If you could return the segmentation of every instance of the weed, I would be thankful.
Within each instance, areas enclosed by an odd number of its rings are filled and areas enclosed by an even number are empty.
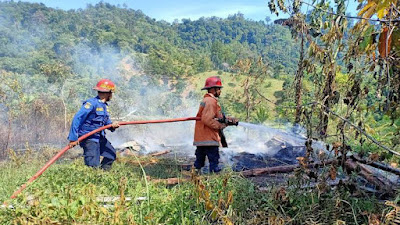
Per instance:
[[[331,224],[363,224],[379,220],[378,215],[387,215],[387,221],[398,218],[396,208],[391,205],[389,210],[372,197],[353,196],[346,187],[330,188],[303,188],[308,182],[303,178],[307,171],[298,171],[298,178],[294,178],[284,187],[271,187],[261,192],[251,181],[230,170],[218,175],[192,176],[193,182],[180,183],[172,187],[159,183],[154,183],[148,176],[159,178],[182,176],[176,166],[169,164],[160,160],[154,163],[152,158],[146,157],[131,158],[122,159],[115,163],[112,170],[107,172],[85,166],[81,160],[75,160],[70,163],[55,164],[14,200],[10,201],[14,209],[0,209],[0,224],[214,224],[310,224],[314,223]],[[0,200],[7,200],[11,194],[42,166],[42,158],[32,158],[30,163],[11,161],[0,164],[0,169],[4,172],[0,176]],[[100,199],[104,198],[118,199],[112,203]],[[327,169],[327,176],[333,172]]]

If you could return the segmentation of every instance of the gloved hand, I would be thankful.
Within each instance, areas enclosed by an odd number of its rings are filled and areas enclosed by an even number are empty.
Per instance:
[[[225,123],[221,123],[221,127],[220,130],[221,130],[225,129],[228,125]]]
[[[120,127],[119,122],[113,122],[111,125],[112,128],[115,129]]]
[[[79,145],[79,141],[70,141],[68,145],[71,149],[72,148],[77,145]]]
[[[227,117],[226,121],[227,120],[226,124],[229,126],[235,125],[236,126],[238,125],[239,121],[239,120],[233,117]]]

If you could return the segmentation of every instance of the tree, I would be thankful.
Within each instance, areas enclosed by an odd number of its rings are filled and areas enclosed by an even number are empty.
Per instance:
[[[399,42],[392,44],[392,39],[397,36],[399,12],[398,7],[393,1],[378,1],[370,0],[362,2],[358,17],[350,17],[345,14],[345,0],[335,1],[336,5],[332,7],[325,1],[318,2],[314,5],[310,5],[313,9],[304,22],[308,32],[300,32],[306,38],[308,49],[308,56],[301,54],[303,59],[299,61],[298,72],[302,68],[312,79],[314,83],[312,104],[302,101],[301,95],[302,91],[302,73],[297,73],[294,86],[296,107],[295,118],[296,123],[300,120],[300,115],[304,115],[304,123],[318,123],[317,127],[307,126],[310,130],[316,128],[317,133],[308,132],[309,136],[314,135],[324,139],[328,136],[329,124],[336,124],[339,139],[342,143],[343,156],[348,148],[346,136],[352,134],[348,124],[357,124],[361,127],[365,126],[364,119],[369,110],[365,110],[366,101],[371,106],[371,89],[367,88],[366,84],[371,85],[371,77],[375,82],[372,92],[377,96],[378,113],[390,113],[394,123],[399,106],[399,71],[398,66]],[[278,10],[291,13],[290,19],[284,21],[282,25],[288,25],[292,31],[297,32],[298,18],[304,17],[299,10],[303,2],[295,0],[290,7],[279,0],[270,0],[269,4],[271,11],[278,13]],[[343,87],[337,88],[336,84],[337,74],[347,71],[348,80]],[[341,108],[342,116],[333,112],[341,99],[346,106]],[[359,20],[354,27],[348,27],[348,18]],[[354,138],[359,139],[361,147],[364,142],[363,136],[356,132]],[[335,116],[335,123],[331,123],[330,116]],[[371,24],[370,21],[377,21],[382,24]],[[319,113],[315,113],[315,107],[319,107]],[[372,19],[374,15],[379,19]]]
[[[254,106],[259,102],[258,95],[256,90],[260,85],[266,77],[267,73],[267,65],[263,61],[261,57],[257,58],[249,58],[240,60],[235,64],[234,69],[238,71],[238,73],[246,76],[242,83],[244,98],[244,103],[246,111],[246,116],[245,120],[249,122],[251,112],[254,110]]]

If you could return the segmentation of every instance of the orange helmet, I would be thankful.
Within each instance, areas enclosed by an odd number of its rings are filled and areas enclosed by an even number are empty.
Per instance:
[[[115,85],[111,80],[107,79],[101,79],[93,89],[98,91],[101,92],[114,92],[115,90]]]
[[[218,87],[222,88],[223,86],[222,87],[222,82],[220,78],[216,76],[212,76],[212,77],[207,78],[205,82],[205,86],[200,90],[204,90],[209,89],[214,87]]]

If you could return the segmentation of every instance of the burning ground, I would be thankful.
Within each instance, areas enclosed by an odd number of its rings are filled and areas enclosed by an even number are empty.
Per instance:
[[[295,178],[304,178],[303,186],[317,186],[321,182],[331,186],[342,185],[350,180],[349,174],[354,173],[358,174],[351,185],[356,185],[363,190],[377,196],[393,196],[393,191],[399,184],[400,170],[381,163],[375,162],[370,159],[363,159],[357,155],[349,154],[344,157],[338,152],[338,146],[330,146],[320,142],[314,142],[307,148],[307,140],[298,129],[291,127],[280,129],[241,122],[239,127],[230,127],[226,129],[228,138],[229,148],[221,148],[221,166],[229,171],[239,172],[253,181],[262,190],[273,185],[286,186],[289,181]],[[139,139],[122,144],[117,147],[124,155],[145,155],[149,154],[166,159],[174,159],[180,163],[182,170],[190,170],[195,159],[194,154],[195,147],[191,143],[191,132],[178,133],[180,126],[190,129],[193,124],[175,124],[173,128],[168,125],[160,125],[159,130],[173,130],[178,132],[167,132],[155,133],[155,140],[160,140],[161,135],[167,135],[158,142],[152,140],[148,135],[146,139]],[[341,171],[337,169],[342,162],[346,171]],[[207,166],[202,170],[205,175],[208,171]],[[170,179],[169,183],[174,184]]]

